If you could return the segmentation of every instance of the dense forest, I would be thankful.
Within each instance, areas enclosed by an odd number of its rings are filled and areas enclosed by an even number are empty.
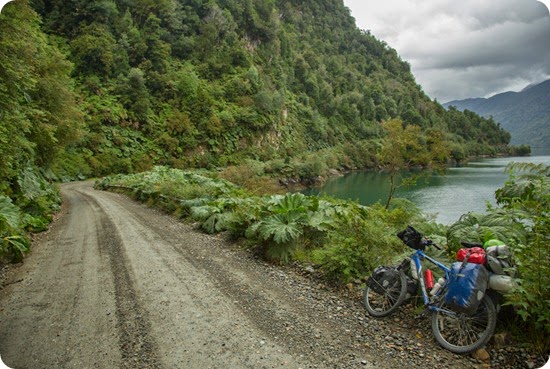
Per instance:
[[[431,101],[416,83],[408,65],[389,46],[357,28],[347,8],[338,0],[300,1],[113,1],[35,1],[9,3],[3,13],[3,41],[14,52],[3,55],[20,68],[23,63],[31,75],[6,75],[2,82],[18,86],[5,97],[17,98],[22,106],[41,113],[41,120],[53,142],[36,142],[37,131],[21,139],[31,144],[57,148],[54,153],[39,147],[34,150],[38,167],[51,169],[54,164],[54,175],[100,175],[115,172],[130,172],[148,169],[154,164],[166,164],[177,167],[223,166],[240,162],[245,158],[264,160],[292,157],[319,149],[353,146],[355,150],[376,151],[375,141],[384,135],[379,122],[399,117],[407,124],[419,125],[424,131],[441,130],[457,155],[491,154],[509,142],[509,135],[491,120],[483,119],[474,114],[447,112],[436,102]],[[22,119],[32,120],[33,130],[36,119],[28,115]]]
[[[416,83],[408,65],[391,47],[358,27],[341,0],[244,0],[238,1],[216,0],[98,0],[16,0],[5,5],[0,15],[0,189],[5,217],[1,228],[4,235],[22,226],[35,230],[44,226],[59,199],[50,182],[118,173],[133,173],[151,169],[155,164],[183,169],[232,167],[252,162],[267,163],[265,172],[304,181],[329,169],[376,168],[395,163],[395,158],[384,158],[381,141],[386,136],[385,122],[396,122],[416,135],[408,136],[429,151],[438,144],[438,156],[415,157],[405,144],[402,154],[410,158],[399,165],[428,166],[454,159],[459,161],[469,156],[505,152],[511,136],[493,121],[470,112],[448,111],[425,95]],[[2,247],[20,246],[15,238]]]

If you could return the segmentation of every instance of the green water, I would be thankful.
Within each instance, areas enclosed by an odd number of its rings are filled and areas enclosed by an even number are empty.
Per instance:
[[[445,175],[431,175],[427,178],[419,180],[414,187],[399,187],[396,191],[395,196],[409,199],[427,214],[435,214],[438,222],[445,224],[451,224],[458,220],[461,215],[472,211],[485,213],[487,203],[495,204],[494,194],[497,189],[503,186],[508,177],[505,167],[510,162],[526,162],[550,164],[550,156],[523,157],[484,159],[469,163],[466,167],[450,168]],[[365,205],[370,205],[378,202],[385,203],[389,192],[389,174],[380,172],[353,172],[340,177],[330,178],[323,187],[310,189],[304,192],[309,195],[325,194],[338,198],[354,200]],[[403,177],[407,177],[411,173],[403,173]]]

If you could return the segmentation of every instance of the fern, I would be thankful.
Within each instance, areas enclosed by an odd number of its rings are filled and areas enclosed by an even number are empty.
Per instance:
[[[29,243],[28,239],[24,236],[18,235],[13,235],[11,236],[7,236],[2,238],[2,242],[0,246],[0,255],[6,255],[10,257],[13,262],[20,262],[23,258],[25,253],[29,252]]]
[[[205,221],[214,214],[217,214],[221,212],[221,210],[219,207],[210,205],[202,205],[204,206],[199,206],[193,207],[190,209],[191,215],[193,219],[201,221]]]
[[[199,197],[201,198],[197,198],[182,200],[179,203],[181,207],[188,210],[194,207],[197,207],[205,205],[213,200],[211,198],[203,197]]]
[[[227,223],[228,213],[213,213],[201,224],[201,228],[205,231],[210,234],[220,232],[226,229],[225,227]]]
[[[29,248],[29,242],[27,237],[23,235],[24,233],[22,218],[19,208],[13,204],[9,198],[4,196],[0,196],[0,257],[9,257],[13,262],[18,262],[22,260],[24,253],[28,252]]]
[[[17,181],[20,188],[24,197],[30,200],[33,200],[39,197],[47,194],[44,184],[44,179],[36,174],[35,170],[29,167],[28,167],[19,174]]]
[[[451,251],[456,251],[460,246],[460,241],[474,242],[483,244],[490,239],[498,239],[506,243],[513,241],[525,242],[527,236],[525,227],[521,224],[521,220],[526,218],[526,213],[522,211],[512,210],[512,211],[501,209],[496,209],[486,214],[469,213],[462,216],[459,221],[450,226],[447,232],[447,237]]]

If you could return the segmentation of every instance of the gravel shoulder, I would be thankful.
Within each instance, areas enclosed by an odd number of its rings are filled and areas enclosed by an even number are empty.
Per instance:
[[[94,190],[90,181],[62,185],[64,204],[58,220],[33,243],[33,250],[22,265],[11,268],[4,277],[0,295],[0,357],[10,368],[331,368],[479,368],[491,366],[468,356],[455,355],[440,348],[432,339],[429,318],[416,318],[417,312],[409,305],[390,318],[374,319],[368,316],[361,304],[361,292],[356,287],[337,292],[306,271],[293,266],[281,267],[267,264],[220,236],[205,235],[169,216],[135,202],[122,195]],[[531,360],[526,353],[521,365]]]

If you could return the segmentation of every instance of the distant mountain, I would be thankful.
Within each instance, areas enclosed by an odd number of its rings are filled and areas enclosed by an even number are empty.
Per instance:
[[[533,148],[550,148],[550,79],[541,83],[528,86],[519,92],[506,92],[495,95],[489,98],[473,98],[451,101],[443,104],[444,107],[455,106],[459,111],[469,110],[485,117],[491,116],[505,129],[511,133],[512,137],[511,144],[529,144]]]

